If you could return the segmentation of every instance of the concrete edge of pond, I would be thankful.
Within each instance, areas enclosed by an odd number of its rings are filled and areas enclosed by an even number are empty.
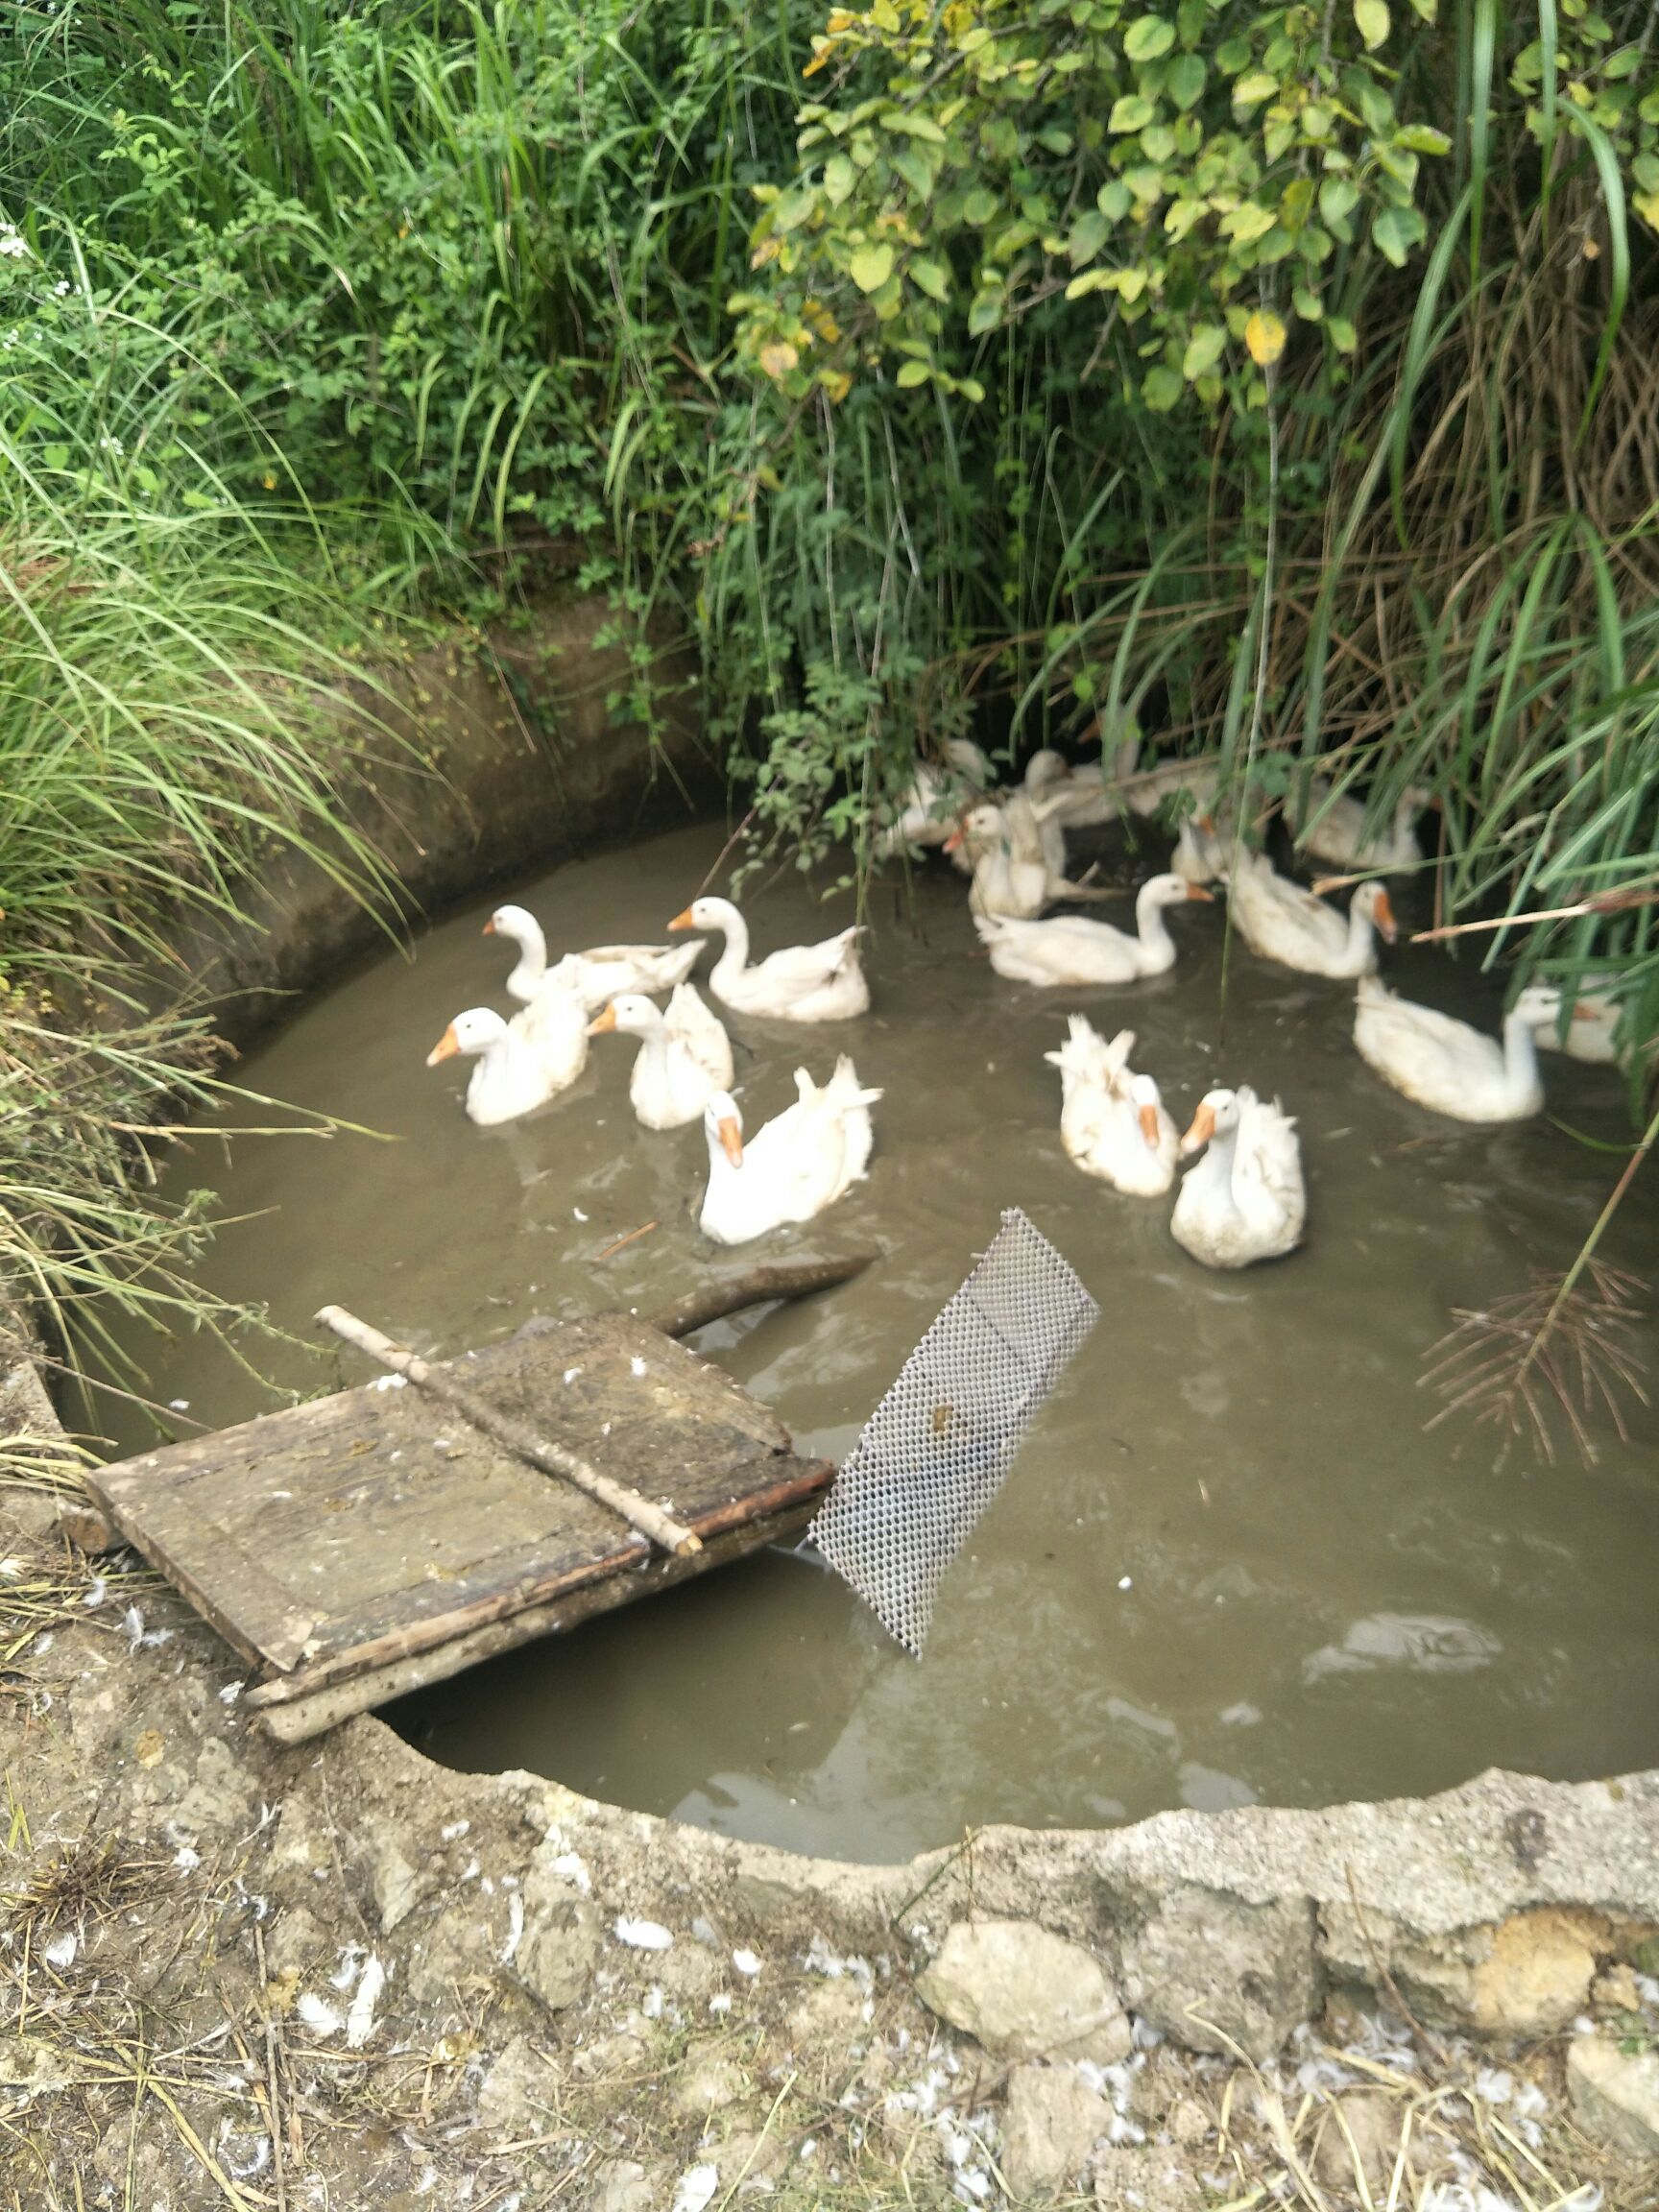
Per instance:
[[[1553,2033],[1574,2022],[1606,1962],[1632,1960],[1659,1936],[1659,1772],[1569,1786],[1493,1770],[1434,1798],[1309,1810],[1173,1811],[1118,1830],[1046,1832],[991,1828],[901,1866],[838,1863],[752,1844],[600,1803],[526,1773],[476,1777],[436,1767],[372,1717],[295,1752],[273,1746],[238,1709],[234,1661],[181,1607],[167,1661],[138,1645],[115,1664],[131,1679],[102,1719],[73,1727],[81,1768],[172,1839],[263,1804],[277,1809],[265,1869],[272,1887],[346,1869],[373,1900],[389,1956],[416,1998],[453,1986],[459,1974],[503,1975],[555,2011],[577,2003],[638,1921],[678,1941],[703,1922],[757,1944],[894,1953],[938,2014],[993,2048],[1008,1986],[1102,1978],[1119,2022],[1123,2007],[1186,2048],[1266,2057],[1339,1986],[1368,1990],[1426,2023],[1503,2039]],[[593,612],[576,607],[555,618],[565,742],[556,755],[533,741],[494,678],[448,661],[427,698],[410,691],[411,730],[426,709],[445,739],[387,795],[384,842],[413,899],[436,904],[500,876],[664,819],[701,765],[687,726],[659,753],[637,733],[608,733],[602,705],[622,657],[592,652]],[[286,860],[260,879],[250,927],[236,936],[181,932],[180,950],[227,999],[227,1030],[241,1038],[373,941],[371,926],[319,867]],[[38,1372],[23,1358],[0,1381],[0,1429],[38,1436],[57,1426]],[[445,1874],[451,1834],[491,1836],[513,1914]],[[53,1511],[40,1493],[9,1492],[4,1503],[38,1534]],[[138,1713],[164,1754],[133,1760],[125,1740]],[[525,667],[542,664],[533,638],[516,643]]]

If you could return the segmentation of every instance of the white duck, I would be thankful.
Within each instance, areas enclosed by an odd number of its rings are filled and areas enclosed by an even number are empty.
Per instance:
[[[661,1131],[700,1119],[710,1097],[730,1090],[734,1072],[731,1043],[723,1026],[688,982],[676,986],[665,1014],[649,999],[637,994],[621,994],[587,1026],[588,1037],[619,1032],[642,1039],[630,1077],[630,1098],[637,1117],[643,1126]]]
[[[533,1112],[575,1079],[587,1056],[586,1036],[578,1029],[579,1051],[572,1066],[563,1067],[540,1046],[528,1028],[529,1009],[508,1022],[492,1009],[474,1008],[456,1016],[427,1057],[426,1066],[435,1067],[456,1055],[475,1058],[464,1103],[469,1118],[480,1126],[496,1125]]]
[[[709,1156],[709,1177],[700,1214],[700,1227],[714,1241],[729,1245],[747,1242],[784,1223],[808,1220],[830,1206],[866,1173],[873,1139],[869,1108],[882,1093],[860,1088],[852,1060],[843,1054],[827,1085],[816,1087],[805,1070],[795,1070],[798,1099],[745,1142],[739,1110],[729,1094],[717,1094],[706,1106],[704,1118]]]
[[[947,844],[946,852],[965,851],[974,864],[970,904],[975,915],[1031,919],[1058,901],[1092,901],[1110,895],[1097,887],[1068,881],[1063,871],[1064,838],[1060,831],[1061,867],[1053,865],[1053,825],[1041,822],[1035,803],[1017,791],[1000,805],[985,803],[971,811]]]
[[[1131,1195],[1157,1196],[1168,1190],[1173,1180],[1179,1139],[1174,1122],[1163,1106],[1157,1084],[1149,1075],[1134,1073],[1127,1065],[1135,1034],[1125,1029],[1106,1043],[1083,1016],[1072,1015],[1066,1044],[1044,1058],[1061,1070],[1063,1093],[1060,1128],[1064,1148],[1077,1166]]]
[[[869,1009],[870,996],[856,948],[861,926],[854,925],[831,939],[814,945],[779,950],[752,967],[748,965],[750,939],[747,923],[734,903],[721,898],[699,897],[667,926],[672,932],[691,928],[721,931],[725,946],[708,979],[713,994],[734,1011],[805,1022],[838,1021],[861,1015]]]
[[[684,947],[605,946],[565,955],[554,969],[549,967],[544,932],[532,915],[520,906],[510,904],[496,909],[484,926],[484,934],[505,936],[517,947],[519,956],[504,986],[510,996],[523,1003],[531,1000],[547,975],[555,974],[580,991],[590,1013],[622,993],[652,993],[670,990],[688,976],[701,951],[702,940]]]
[[[1411,785],[1401,794],[1390,821],[1368,829],[1369,811],[1364,803],[1348,792],[1332,797],[1333,784],[1322,779],[1310,780],[1307,811],[1308,828],[1298,846],[1302,853],[1342,869],[1401,870],[1414,865],[1424,857],[1414,826],[1431,802],[1432,793]]]
[[[1250,1088],[1219,1089],[1205,1094],[1180,1144],[1183,1155],[1205,1154],[1185,1175],[1171,1217],[1171,1234],[1190,1255],[1213,1268],[1235,1269],[1289,1252],[1300,1242],[1306,1218],[1306,1193],[1294,1120],[1276,1103],[1262,1102]]]
[[[1203,886],[1227,878],[1230,851],[1212,814],[1190,812],[1182,816],[1169,864],[1170,872],[1189,883]]]
[[[1242,852],[1228,875],[1232,916],[1247,946],[1262,956],[1299,971],[1341,978],[1370,974],[1376,967],[1374,928],[1392,943],[1398,930],[1385,888],[1373,880],[1356,889],[1346,916],[1274,869],[1264,854]]]
[[[1541,1110],[1545,1096],[1538,1068],[1536,1029],[1558,1019],[1562,996],[1552,987],[1533,984],[1521,992],[1504,1021],[1501,1042],[1448,1015],[1400,998],[1372,977],[1359,979],[1354,1034],[1357,1047],[1369,1065],[1397,1090],[1431,1111],[1467,1122],[1499,1123],[1527,1118]]]
[[[1536,1030],[1539,1045],[1585,1063],[1599,1065],[1623,1065],[1629,1057],[1630,1045],[1619,1043],[1618,1032],[1623,1008],[1619,999],[1605,990],[1593,987],[1579,992],[1563,1039],[1557,1013]]]
[[[877,858],[885,859],[904,848],[943,847],[953,832],[961,807],[989,787],[993,780],[990,762],[980,747],[970,739],[955,738],[945,741],[943,763],[920,762],[911,782],[900,800],[895,819],[878,832],[875,845]],[[959,848],[950,856],[961,872],[970,873],[972,864]]]
[[[993,967],[1008,979],[1047,987],[1126,982],[1165,973],[1174,965],[1177,949],[1164,919],[1166,908],[1191,901],[1211,902],[1211,893],[1169,873],[1149,878],[1136,898],[1137,934],[1080,917],[1066,916],[1041,921],[975,915],[975,928],[988,948]]]

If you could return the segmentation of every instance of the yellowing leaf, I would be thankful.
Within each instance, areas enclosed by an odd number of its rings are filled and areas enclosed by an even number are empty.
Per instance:
[[[843,371],[826,368],[819,372],[817,381],[829,397],[832,404],[838,404],[845,399],[851,388],[851,376]]]
[[[850,195],[855,182],[855,171],[850,158],[845,154],[835,154],[825,164],[823,183],[825,195],[831,206],[839,207]]]
[[[799,362],[799,355],[795,346],[785,341],[776,341],[761,347],[758,356],[759,365],[768,377],[776,380],[796,368]]]
[[[1265,72],[1258,70],[1250,72],[1238,78],[1233,89],[1233,103],[1239,107],[1256,105],[1279,91],[1278,80]]]
[[[1246,244],[1263,236],[1273,228],[1276,219],[1273,211],[1248,200],[1225,216],[1221,225],[1222,232],[1241,244]]]
[[[133,1753],[141,1767],[152,1768],[158,1765],[163,1757],[164,1745],[160,1732],[152,1727],[139,1733],[133,1743]]]
[[[849,272],[857,288],[867,295],[876,292],[886,282],[892,272],[894,260],[893,249],[885,244],[866,245],[854,252],[849,265]]]
[[[1390,12],[1386,0],[1354,0],[1354,19],[1368,51],[1375,51],[1386,41],[1390,31]]]
[[[1286,340],[1286,326],[1278,315],[1269,311],[1257,311],[1249,317],[1245,329],[1245,344],[1254,362],[1260,367],[1269,367],[1278,361],[1284,351]]]
[[[1659,231],[1659,191],[1633,194],[1631,203],[1642,219],[1654,230]]]

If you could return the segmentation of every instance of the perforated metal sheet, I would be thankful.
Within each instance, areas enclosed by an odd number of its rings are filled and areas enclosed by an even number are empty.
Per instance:
[[[808,1537],[905,1648],[922,1656],[940,1580],[1005,1479],[1030,1418],[1098,1316],[1098,1308],[1070,1266],[1021,1211],[1008,1210],[997,1238],[910,1356],[841,1468]]]

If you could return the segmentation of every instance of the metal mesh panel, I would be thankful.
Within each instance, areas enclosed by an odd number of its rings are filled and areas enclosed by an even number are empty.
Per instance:
[[[1098,1308],[1070,1265],[1021,1211],[1008,1210],[995,1239],[915,1349],[861,1433],[811,1526],[809,1539],[903,1646],[921,1657],[941,1577],[1005,1479],[1029,1419],[1097,1318]]]

